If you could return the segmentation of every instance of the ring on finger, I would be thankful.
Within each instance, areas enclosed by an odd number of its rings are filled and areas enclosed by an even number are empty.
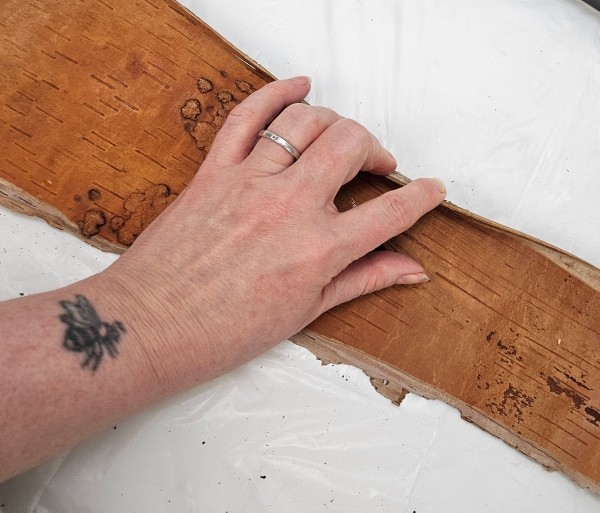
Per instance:
[[[288,152],[293,156],[295,160],[299,159],[301,155],[296,149],[296,148],[287,141],[273,132],[267,130],[263,130],[258,133],[259,137],[263,137],[272,141],[280,146]]]

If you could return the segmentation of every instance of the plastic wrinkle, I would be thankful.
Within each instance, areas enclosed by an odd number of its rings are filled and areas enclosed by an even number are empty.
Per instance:
[[[225,37],[280,78],[309,73],[314,81],[308,102],[329,107],[364,124],[398,159],[398,171],[409,177],[438,176],[446,183],[450,202],[547,241],[600,266],[600,139],[600,14],[578,0],[355,0],[306,0],[282,4],[268,0],[223,0],[216,2],[185,0],[184,4]],[[374,391],[367,376],[357,369],[343,365],[322,365],[308,351],[286,342],[230,374],[167,401],[78,446],[60,458],[0,485],[0,512],[76,513],[134,512],[304,512],[309,511],[439,513],[590,513],[600,511],[600,498],[580,488],[560,473],[551,473],[497,439],[461,419],[459,412],[439,401],[428,401],[409,393],[398,408]],[[103,270],[115,259],[38,220],[24,217],[0,208],[0,300],[56,288]]]

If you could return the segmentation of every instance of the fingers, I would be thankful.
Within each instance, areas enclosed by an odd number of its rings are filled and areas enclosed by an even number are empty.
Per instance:
[[[333,307],[362,295],[386,288],[396,284],[410,284],[421,283],[429,280],[420,264],[404,255],[389,251],[378,251],[367,255],[352,263],[337,276],[324,288],[320,305],[319,315]]]
[[[252,94],[230,112],[226,122],[216,136],[209,157],[224,165],[232,165],[240,163],[247,157],[255,144],[258,133],[268,124],[287,106],[301,101],[308,93],[310,89],[310,79],[306,77],[296,77],[291,79],[272,82]]]
[[[314,176],[307,177],[322,191],[324,183],[329,197],[333,196],[341,185],[351,179],[361,169],[378,174],[387,174],[395,169],[396,161],[363,126],[353,121],[345,119],[329,109],[297,104],[309,92],[311,80],[307,77],[297,77],[292,79],[273,82],[255,92],[230,112],[227,121],[215,138],[209,157],[224,165],[240,164],[252,151],[251,162],[255,164],[253,168],[268,174],[281,172],[294,163],[294,157],[276,143],[263,139],[257,140],[259,131],[272,121],[269,129],[287,141],[303,155],[299,160],[305,163],[304,167],[308,173],[315,172]]]
[[[339,263],[342,267],[371,251],[386,241],[411,227],[419,218],[442,202],[445,197],[445,187],[438,178],[431,179],[418,179],[399,189],[391,191],[339,215],[337,219],[339,234],[343,241],[342,244],[345,250],[341,252],[350,260]]]
[[[396,162],[392,155],[378,142],[376,138],[361,125],[353,120],[342,118],[325,130],[320,137],[309,146],[293,169],[294,176],[313,184],[315,189],[326,201],[330,201],[337,193],[340,186],[349,181],[361,170],[368,171],[377,174],[390,174],[395,168]]]
[[[315,107],[298,103],[289,106],[272,122],[268,129],[284,139],[289,143],[301,154],[328,128],[336,122],[342,119],[340,115],[329,109],[321,107]],[[282,147],[264,138],[260,138],[257,143],[249,158],[249,162],[262,173],[269,174],[279,173],[295,162],[295,158]]]

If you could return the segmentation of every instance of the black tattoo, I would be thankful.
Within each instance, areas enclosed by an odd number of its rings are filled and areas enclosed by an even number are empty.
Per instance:
[[[69,351],[86,353],[81,365],[83,369],[89,366],[92,372],[96,371],[103,357],[105,348],[111,357],[115,358],[118,353],[117,345],[122,332],[126,331],[124,326],[119,320],[111,324],[101,321],[97,313],[88,300],[83,295],[76,295],[76,302],[63,301],[59,303],[68,312],[61,315],[60,320],[68,325],[62,345]]]

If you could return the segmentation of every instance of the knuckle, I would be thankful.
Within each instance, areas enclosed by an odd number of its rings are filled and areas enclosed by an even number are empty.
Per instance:
[[[398,194],[387,194],[382,197],[386,214],[392,217],[399,228],[403,230],[407,228],[413,224],[414,212],[414,208],[409,199],[402,195]]]
[[[299,103],[295,103],[287,107],[284,112],[285,117],[289,119],[296,124],[302,126],[308,126],[313,124],[318,121],[318,116],[315,110],[311,107],[307,105]]]
[[[365,127],[359,123],[351,119],[343,118],[337,122],[341,131],[349,138],[361,144],[361,146],[369,142],[371,135]]]
[[[366,279],[362,290],[361,295],[368,294],[378,290],[380,290],[386,286],[386,274],[383,269],[375,267]]]
[[[326,269],[339,258],[340,248],[340,244],[336,238],[330,233],[326,233],[326,235],[322,237],[319,246],[319,259],[318,263],[320,267],[319,268]]]
[[[253,121],[257,118],[257,114],[254,110],[243,103],[241,103],[234,107],[229,114],[227,118],[228,123],[234,122],[242,124],[246,124]]]
[[[313,108],[317,110],[317,111],[323,114],[323,115],[333,119],[339,120],[344,119],[337,112],[332,109],[325,107],[319,106]]]

